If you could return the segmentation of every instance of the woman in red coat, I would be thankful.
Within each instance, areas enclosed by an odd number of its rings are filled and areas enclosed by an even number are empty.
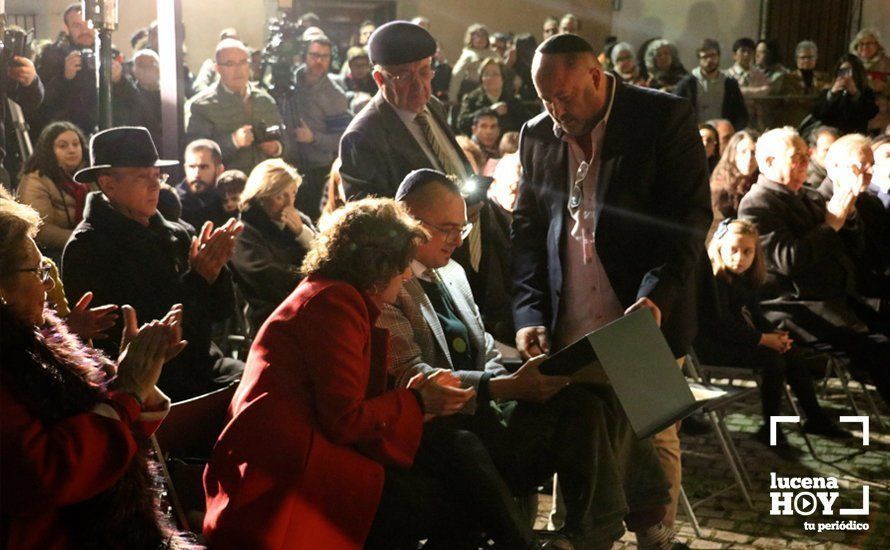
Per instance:
[[[54,287],[49,264],[41,255],[33,238],[40,220],[39,213],[0,194],[0,425],[0,548],[53,550],[71,548],[146,549],[191,547],[191,543],[177,536],[156,509],[155,492],[147,462],[148,438],[169,410],[169,399],[155,387],[163,364],[186,344],[179,341],[181,310],[176,305],[164,319],[137,328],[135,310],[125,305],[125,350],[116,364],[81,342],[51,310],[45,309],[46,292]]]
[[[414,379],[408,389],[387,390],[388,331],[373,326],[382,304],[394,302],[403,281],[411,275],[410,264],[419,243],[427,239],[424,230],[391,199],[368,199],[352,203],[334,213],[302,265],[306,278],[262,326],[253,345],[242,380],[230,407],[231,419],[219,438],[204,478],[208,502],[203,534],[212,548],[336,549],[361,548],[374,522],[393,519],[375,517],[389,470],[409,468],[420,443],[424,415],[452,414],[461,408],[473,391],[459,389],[449,374]]]

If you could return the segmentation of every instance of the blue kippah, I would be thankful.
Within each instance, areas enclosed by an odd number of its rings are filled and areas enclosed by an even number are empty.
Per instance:
[[[432,182],[448,182],[447,175],[437,170],[426,168],[414,170],[407,174],[399,186],[394,197],[396,201],[402,201],[411,193],[419,189]]]

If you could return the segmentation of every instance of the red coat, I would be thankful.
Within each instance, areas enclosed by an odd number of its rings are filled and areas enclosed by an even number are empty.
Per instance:
[[[312,276],[303,281],[262,326],[250,352],[243,378],[230,407],[231,419],[222,433],[203,477],[208,501],[203,533],[212,548],[291,549],[307,548],[332,550],[361,547],[373,521],[384,481],[384,466],[408,468],[419,445],[422,429],[422,410],[409,389],[386,391],[388,330],[373,327],[379,311],[373,301],[350,285]]]
[[[69,530],[62,522],[60,508],[92,498],[108,489],[121,478],[138,449],[132,431],[139,430],[147,437],[156,429],[166,412],[141,413],[137,402],[129,395],[113,392],[92,411],[71,416],[52,425],[46,425],[28,410],[7,388],[0,386],[0,446],[2,450],[0,504],[2,523],[0,546],[7,549],[31,549],[54,550],[72,547]]]

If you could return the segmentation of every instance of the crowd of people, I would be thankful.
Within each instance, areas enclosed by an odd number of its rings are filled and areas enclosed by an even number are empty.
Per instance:
[[[238,383],[228,418],[205,471],[206,512],[201,540],[214,548],[417,548],[477,548],[490,538],[498,548],[608,548],[629,529],[643,548],[682,548],[673,531],[681,480],[679,422],[650,438],[638,439],[610,389],[540,372],[545,357],[632,311],[650,310],[679,362],[693,350],[704,363],[750,368],[759,375],[764,425],[756,437],[787,460],[797,455],[780,430],[771,446],[768,417],[778,415],[787,383],[805,412],[807,433],[839,439],[852,438],[820,404],[813,384],[837,356],[890,406],[890,62],[874,29],[860,30],[829,76],[815,70],[818,47],[808,39],[798,43],[794,68],[782,66],[773,43],[741,38],[732,45],[732,66],[721,70],[721,44],[705,38],[697,50],[699,65],[687,72],[672,41],[657,37],[637,47],[610,37],[601,52],[577,35],[580,20],[572,14],[543,21],[543,40],[469,26],[459,60],[449,65],[428,19],[361,24],[348,46],[336,44],[313,13],[299,19],[304,49],[294,61],[295,102],[279,103],[266,88],[256,53],[228,28],[195,79],[182,67],[187,92],[182,157],[162,160],[157,25],[134,34],[132,59],[112,59],[113,128],[97,131],[94,32],[74,3],[63,12],[64,32],[35,58],[15,57],[3,78],[2,96],[18,101],[35,135],[34,153],[22,163],[5,139],[7,175],[0,198],[0,320],[3,547],[16,548],[114,547],[189,548],[200,544],[158,512],[148,438],[174,403]],[[774,94],[810,100],[793,127],[751,129],[748,100]],[[559,490],[548,533],[532,531],[527,501],[557,473]],[[244,362],[224,350],[233,315],[246,320],[243,334],[252,344]],[[168,185],[170,170],[183,178]]]

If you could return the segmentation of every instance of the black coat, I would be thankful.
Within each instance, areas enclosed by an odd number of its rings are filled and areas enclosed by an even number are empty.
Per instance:
[[[837,127],[841,134],[858,132],[863,134],[867,133],[868,121],[879,113],[879,109],[875,100],[875,95],[872,89],[866,86],[854,97],[845,92],[838,94],[826,90],[821,93],[812,111],[813,116],[820,120],[823,125]]]
[[[224,267],[213,285],[189,268],[190,237],[182,226],[168,222],[159,214],[152,216],[148,228],[126,217],[112,207],[99,191],[88,195],[83,219],[75,229],[63,252],[62,275],[67,299],[74,304],[87,290],[94,293],[92,307],[109,304],[134,306],[140,324],[163,317],[174,304],[181,303],[183,307],[183,338],[188,341],[187,347],[165,366],[161,376],[160,387],[175,400],[200,394],[214,388],[211,371],[223,354],[211,343],[211,324],[226,320],[234,311],[234,293],[230,272]],[[96,345],[113,357],[117,356],[122,325],[120,321],[108,332],[109,338],[97,341]]]
[[[343,187],[348,201],[370,195],[393,197],[400,183],[410,171],[421,168],[434,168],[426,154],[390,104],[383,97],[382,92],[378,92],[374,97],[350,123],[340,142],[341,174]],[[467,173],[472,175],[473,171],[449,129],[444,107],[433,97],[427,104],[434,120],[449,136],[451,144],[464,164]]]
[[[710,342],[756,348],[763,333],[773,332],[776,328],[766,318],[761,309],[757,292],[745,281],[730,273],[728,277],[711,275],[704,280],[701,296],[703,296],[699,311],[700,321],[698,339],[704,339]],[[751,325],[745,318],[744,310],[750,315]]]
[[[247,313],[251,333],[255,333],[270,314],[296,287],[302,278],[299,271],[307,251],[297,240],[292,232],[287,228],[281,229],[272,222],[261,208],[253,207],[243,211],[241,220],[244,225],[244,229],[237,239],[235,249],[231,262],[239,289],[248,304]],[[301,214],[304,226],[315,231],[308,217]]]
[[[490,109],[492,103],[481,87],[463,96],[457,122],[459,132],[471,134],[473,119],[478,112],[484,109]],[[527,110],[517,97],[509,94],[505,90],[497,101],[507,103],[507,114],[497,116],[501,132],[519,131],[524,123],[531,117]]]
[[[464,268],[475,300],[481,313],[485,329],[497,340],[511,346],[515,345],[515,328],[513,320],[510,266],[510,232],[511,215],[497,204],[487,201],[480,212],[479,221],[481,232],[482,253],[478,272],[474,271],[470,260],[468,240],[464,240],[463,245],[454,252],[453,259]]]
[[[855,206],[858,219],[861,224],[864,238],[864,246],[859,254],[853,258],[855,262],[858,292],[865,296],[881,298],[885,300],[890,299],[890,236],[890,211],[886,210],[878,197],[867,192],[863,192],[858,195]],[[834,182],[826,177],[816,191],[827,201],[834,193]]]
[[[605,132],[597,190],[596,250],[619,302],[626,307],[645,295],[655,302],[663,313],[662,328],[676,355],[686,354],[696,329],[695,283],[705,237],[712,220],[706,160],[692,104],[669,94],[617,83],[613,106]],[[525,124],[519,141],[523,169],[512,227],[512,258],[514,289],[514,317],[517,328],[536,326],[556,327],[563,282],[562,259],[563,233],[567,231],[568,171],[568,145],[554,134],[553,120],[543,113]]]
[[[208,189],[200,194],[193,193],[188,186],[187,181],[183,180],[175,188],[181,204],[181,219],[194,227],[196,231],[200,231],[206,221],[211,221],[215,227],[219,227],[226,223],[233,215],[225,211],[222,198],[215,188]]]
[[[737,131],[747,127],[749,119],[749,114],[737,81],[733,78],[727,77],[724,82],[724,92],[721,113],[723,118],[728,119]],[[673,94],[689,99],[697,110],[698,81],[693,74],[689,73],[681,79],[674,89]]]
[[[98,97],[96,75],[93,69],[95,60],[83,63],[82,68],[73,79],[69,80],[64,77],[64,60],[70,52],[83,50],[72,45],[64,39],[43,49],[37,64],[37,70],[46,87],[46,94],[40,109],[37,123],[33,125],[32,132],[38,134],[43,127],[51,122],[60,120],[73,122],[88,136],[95,132],[98,122]],[[140,106],[139,95],[135,84],[129,76],[123,74],[120,80],[112,85],[112,116],[114,125],[124,125],[130,123],[134,112],[139,112]]]
[[[803,189],[796,194],[783,185],[771,181],[762,176],[743,198],[739,207],[739,217],[753,221],[759,229],[767,271],[767,278],[762,291],[763,299],[820,300],[841,297],[851,292],[855,285],[855,274],[852,258],[861,255],[864,245],[864,234],[856,220],[850,220],[840,232],[836,232],[825,223],[826,208],[824,199],[815,191]]]

